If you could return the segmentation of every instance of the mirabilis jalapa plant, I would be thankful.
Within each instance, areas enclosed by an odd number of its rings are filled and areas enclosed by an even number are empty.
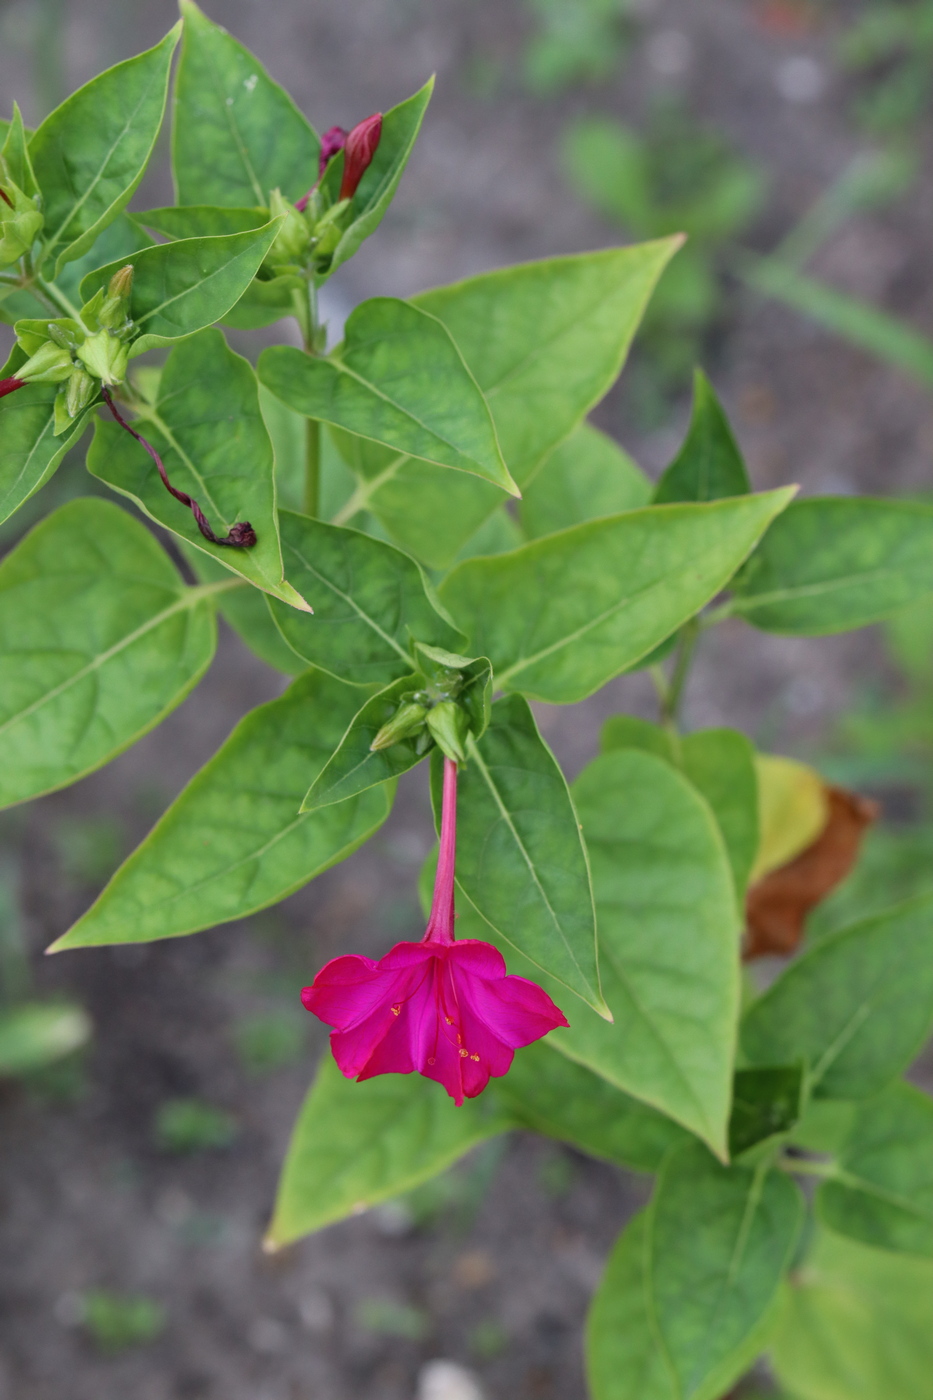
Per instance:
[[[266,1243],[271,1249],[425,1181],[487,1137],[521,1126],[655,1178],[650,1204],[622,1232],[590,1310],[588,1380],[596,1400],[716,1400],[765,1352],[789,1395],[841,1396],[852,1356],[865,1393],[912,1400],[928,1386],[930,1338],[923,1299],[933,1278],[932,1102],[901,1078],[933,1022],[933,900],[920,897],[808,945],[761,995],[740,966],[747,889],[753,953],[794,947],[805,911],[851,862],[868,808],[840,835],[842,800],[801,764],[762,754],[733,729],[681,732],[679,706],[696,642],[727,617],[782,635],[825,636],[886,618],[933,589],[933,509],[923,504],[849,497],[794,500],[794,487],[754,494],[721,406],[701,373],[685,443],[656,486],[586,417],[615,381],[652,292],[680,238],[509,267],[404,299],[378,296],[356,307],[332,350],[317,316],[317,291],[375,229],[394,196],[432,88],[323,141],[253,56],[185,0],[182,23],[154,48],[101,74],[28,133],[17,110],[0,128],[0,312],[17,341],[0,375],[0,517],[9,517],[42,487],[91,425],[87,470],[132,508],[88,495],[42,518],[0,564],[0,800],[10,806],[78,781],[158,724],[197,685],[213,656],[218,611],[257,654],[291,680],[281,697],[247,714],[55,950],[179,937],[267,908],[359,848],[388,818],[397,777],[427,759],[442,841],[426,939],[327,963],[303,996],[334,1033],[296,1125]],[[604,725],[599,753],[569,789],[528,703],[575,704],[635,668],[649,669],[660,694],[660,724],[619,714]],[[127,212],[160,131],[178,41],[173,110],[174,206]],[[267,347],[254,365],[230,349],[221,329],[265,326],[295,316],[303,344]],[[171,533],[191,570],[185,578],[140,515]]]

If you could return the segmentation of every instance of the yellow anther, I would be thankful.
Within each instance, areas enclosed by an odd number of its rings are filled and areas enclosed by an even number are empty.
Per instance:
[[[469,1053],[465,1048],[461,1048],[458,1053],[462,1057],[467,1057]]]
[[[391,1010],[394,1015],[399,1016],[401,1009],[401,1004],[398,1004],[391,1007]]]

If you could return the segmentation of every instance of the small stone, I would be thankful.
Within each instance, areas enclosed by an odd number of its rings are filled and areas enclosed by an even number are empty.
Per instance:
[[[485,1393],[478,1379],[471,1370],[455,1362],[443,1359],[428,1361],[420,1370],[417,1383],[416,1400],[486,1400]]]

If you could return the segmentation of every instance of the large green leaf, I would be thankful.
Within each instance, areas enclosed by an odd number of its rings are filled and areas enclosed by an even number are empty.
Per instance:
[[[795,1274],[793,1287],[787,1290],[777,1333],[771,1349],[771,1360],[779,1380],[797,1400],[933,1400],[933,1329],[930,1325],[933,1263],[872,1248],[822,1230],[806,1263]]]
[[[490,725],[479,743],[469,742],[469,762],[460,772],[458,800],[457,884],[485,920],[520,953],[602,1015],[606,1015],[597,966],[595,920],[589,870],[576,814],[561,770],[539,734],[528,705],[520,696],[502,698],[493,706]],[[432,759],[432,799],[439,819],[442,764]]]
[[[269,347],[261,354],[257,371],[267,388],[294,410],[400,452],[408,453],[439,465],[471,473],[518,495],[502,456],[488,405],[452,338],[440,321],[409,303],[395,298],[379,297],[360,304],[347,319],[344,342],[327,358],[311,356],[290,346]]]
[[[105,501],[80,498],[60,508],[31,531],[0,565],[0,804],[8,805],[66,785],[104,764],[160,722],[190,692],[210,663],[215,645],[215,627],[209,597],[217,588],[189,589],[152,535],[124,511]]]
[[[670,239],[644,245],[550,259],[504,269],[418,295],[413,302],[446,324],[489,403],[507,466],[522,490],[548,455],[571,433],[617,378],[651,292],[679,240]],[[469,478],[450,482],[447,474],[430,464],[402,456],[380,463],[381,480],[373,484],[374,470],[369,472],[367,504],[398,543],[435,568],[448,568],[465,542],[506,497],[491,485]]]
[[[599,517],[617,514],[649,504],[652,484],[630,456],[609,437],[588,423],[583,423],[549,455],[523,491],[520,513],[523,529],[528,539],[534,539]]]
[[[746,737],[737,731],[723,728],[698,731],[684,736],[676,736],[660,726],[634,716],[611,716],[603,725],[600,741],[601,751],[606,753],[621,749],[638,749],[655,754],[681,769],[710,805],[726,845],[739,899],[743,898],[747,881],[759,844],[756,773],[753,747]]]
[[[458,651],[463,639],[434,601],[431,589],[417,564],[392,546],[357,532],[283,510],[280,524],[286,571],[293,584],[314,609],[313,619],[273,600],[272,611],[287,643],[301,658],[348,681],[386,683],[412,672],[413,665],[412,643],[417,640]]]
[[[172,345],[174,341],[221,321],[250,284],[278,232],[280,220],[274,220],[257,230],[226,236],[187,239],[143,249],[131,257],[134,273],[129,312],[141,333],[131,346],[131,359],[150,349]],[[80,295],[87,301],[128,261],[123,256],[87,275],[81,282]]]
[[[655,1172],[669,1147],[684,1140],[687,1134],[668,1118],[614,1087],[600,1076],[559,1054],[543,1041],[518,1051],[507,1075],[491,1082],[490,1091],[509,1111],[517,1125],[568,1143],[583,1152],[637,1171]]]
[[[0,399],[0,523],[7,519],[50,479],[70,448],[76,444],[87,425],[91,410],[77,418],[72,431],[55,438],[54,404],[58,386],[54,384],[28,384],[23,388]],[[20,347],[16,345],[0,377],[14,374],[27,358]]]
[[[252,523],[257,539],[253,548],[232,548],[212,544],[202,536],[190,511],[167,492],[147,451],[117,423],[98,420],[87,463],[89,472],[134,501],[151,518],[250,583],[292,606],[308,612],[308,604],[284,578],[276,509],[273,448],[260,410],[257,381],[249,363],[229,349],[220,330],[206,329],[175,347],[161,374],[156,402],[139,410],[144,418],[137,426],[160,454],[173,485],[196,499],[217,535],[225,535],[235,521]]]
[[[245,644],[268,665],[288,676],[298,676],[308,669],[308,664],[287,645],[272,616],[266,595],[259,589],[244,585],[220,594],[217,600],[217,609],[226,622]],[[212,557],[193,547],[183,546],[183,553],[201,582],[216,582],[229,577],[226,569]]]
[[[632,1219],[617,1240],[590,1308],[586,1329],[586,1370],[592,1400],[680,1400],[680,1394],[653,1327],[645,1283],[646,1214],[642,1212]]]
[[[918,597],[933,592],[933,506],[920,503],[867,498],[831,497],[796,501],[772,527],[733,584],[732,609],[761,630],[801,635],[823,635],[861,627],[892,615]]]
[[[273,1217],[267,1236],[267,1246],[275,1248],[408,1190],[442,1171],[476,1144],[512,1126],[489,1093],[456,1107],[440,1085],[419,1075],[386,1074],[357,1084],[344,1078],[327,1053],[300,1112],[284,1164]]]
[[[100,74],[68,98],[46,118],[30,141],[29,154],[42,195],[45,220],[40,264],[55,256],[59,267],[68,260],[78,258],[91,247],[99,232],[125,207],[142,178],[160,128],[165,107],[171,59],[180,36],[180,25],[176,25],[157,46]]]
[[[834,1231],[881,1248],[928,1256],[933,1255],[933,1099],[907,1083],[896,1083],[879,1096],[860,1106],[851,1130],[840,1151],[836,1176],[822,1185],[816,1198],[819,1217]]]
[[[491,658],[499,686],[554,703],[571,703],[583,699],[652,650],[722,589],[772,520],[788,504],[794,489],[787,489],[718,502],[649,507],[577,526],[494,558],[469,560],[455,568],[441,586],[441,598],[469,637],[471,650]]]
[[[678,501],[705,501],[749,493],[750,487],[744,462],[723,409],[709,381],[700,369],[695,371],[692,415],[687,435],[677,455],[667,468],[658,482],[653,499],[657,504]]]
[[[727,855],[712,812],[697,791],[665,762],[644,752],[620,751],[596,759],[572,787],[593,870],[603,991],[615,1020],[611,1027],[575,1007],[568,1009],[571,1029],[552,1032],[552,1043],[626,1092],[659,1109],[708,1142],[717,1155],[725,1157],[739,1001],[738,943],[740,922]]]
[[[434,86],[433,76],[419,91],[384,114],[378,146],[369,167],[364,173],[350,206],[352,220],[344,232],[328,267],[328,275],[351,257],[379,225],[393,198],[419,132]]]
[[[664,1161],[647,1217],[645,1280],[649,1311],[673,1377],[675,1394],[685,1400],[723,1394],[755,1357],[772,1323],[782,1277],[790,1264],[803,1219],[805,1202],[788,1176],[762,1165],[755,1169],[721,1166],[700,1144],[689,1143],[676,1150]]]
[[[319,141],[314,131],[286,91],[270,79],[261,63],[221,27],[212,23],[191,0],[180,0],[185,30],[175,90],[172,142],[172,155],[177,204],[185,205],[266,206],[271,189],[279,188],[292,202],[305,194],[318,178]]]
[[[933,1019],[933,895],[923,895],[884,913],[828,935],[793,963],[747,1011],[742,1028],[742,1049],[750,1062],[760,1064],[788,1063],[803,1057],[809,1064],[813,1092],[826,1098],[861,1099],[880,1091],[908,1065],[925,1042]]]
[[[206,766],[192,779],[145,840],[115,874],[92,908],[54,945],[55,949],[146,941],[183,935],[248,915],[285,897],[348,855],[372,835],[389,814],[392,792],[384,786],[343,803],[303,816],[297,811],[306,788],[330,755],[358,705],[361,690],[312,671],[294,682],[282,697],[249,712]]]

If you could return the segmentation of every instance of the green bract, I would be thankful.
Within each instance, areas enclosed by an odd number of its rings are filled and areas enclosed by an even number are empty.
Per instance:
[[[237,922],[285,898],[360,848],[389,818],[397,780],[427,788],[445,835],[419,882],[432,946],[411,949],[420,927],[393,928],[379,897],[366,960],[348,958],[316,979],[324,954],[307,941],[291,989],[338,1019],[364,981],[349,1033],[363,1058],[323,1055],[294,1129],[266,1241],[272,1249],[419,1186],[490,1137],[522,1128],[655,1180],[646,1209],[627,1223],[612,1252],[587,1322],[587,1370],[592,1400],[719,1400],[766,1351],[783,1392],[799,1400],[933,1400],[928,1304],[933,1248],[933,1100],[901,1079],[933,1026],[933,895],[921,895],[810,942],[762,991],[741,969],[746,887],[766,903],[833,843],[824,778],[790,760],[761,754],[734,728],[680,730],[680,711],[694,648],[715,623],[737,615],[764,631],[814,637],[888,619],[913,685],[929,683],[933,508],[923,501],[794,497],[794,486],[755,494],[723,406],[699,369],[688,433],[656,485],[588,416],[613,389],[658,281],[677,254],[652,313],[712,288],[705,259],[678,236],[498,269],[403,299],[376,295],[350,311],[343,341],[328,351],[316,290],[376,230],[398,189],[434,85],[359,123],[320,171],[320,141],[304,115],[252,54],[189,0],[184,0],[171,132],[175,204],[128,210],[160,138],[178,33],[94,78],[28,134],[18,108],[0,124],[0,313],[17,338],[0,378],[0,523],[11,548],[0,564],[0,807],[56,791],[101,767],[158,724],[197,684],[214,655],[217,611],[280,681],[278,697],[246,713],[53,950],[157,941]],[[382,1072],[388,1036],[403,1040],[410,997],[427,995],[427,1033],[448,1034],[430,997],[443,985],[487,1017],[498,1060],[458,1044],[463,1104],[417,1072]],[[0,1013],[0,1075],[24,1075],[85,1042],[91,1026],[78,1007],[25,1001]],[[554,734],[582,770],[570,788],[549,743],[552,705],[575,705],[635,668],[653,678],[661,722],[612,713],[596,746],[589,725],[614,707],[607,694]],[[75,448],[94,418],[86,460],[95,491],[116,493],[144,518],[62,481],[59,508],[15,518]],[[645,203],[638,143],[593,129],[577,151],[593,178],[594,130],[622,180],[613,209]],[[749,187],[744,172],[697,215],[707,232]],[[235,354],[219,327],[265,328],[290,317],[292,325]],[[413,991],[403,975],[380,1001],[402,958],[432,970]],[[926,733],[926,718],[904,708],[905,730]],[[820,1179],[806,1202],[792,1176]]]

